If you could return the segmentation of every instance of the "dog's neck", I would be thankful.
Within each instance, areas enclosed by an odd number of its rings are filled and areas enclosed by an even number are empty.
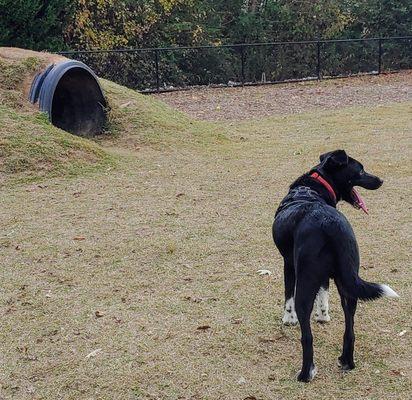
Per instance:
[[[330,206],[336,207],[337,202],[341,199],[341,195],[333,181],[321,168],[313,168],[312,170],[298,178],[290,187],[290,189],[300,186],[308,186],[312,188],[318,192],[321,197],[325,199]]]
[[[336,194],[334,190],[327,180],[325,180],[318,172],[314,172],[310,174],[310,177],[321,183],[328,191],[332,199],[335,204],[337,203],[337,199]]]

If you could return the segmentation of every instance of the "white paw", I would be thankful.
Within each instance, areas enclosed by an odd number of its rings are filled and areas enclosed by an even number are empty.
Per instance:
[[[297,315],[295,310],[294,299],[295,298],[291,297],[285,302],[284,315],[282,319],[284,325],[295,325],[299,322],[298,321]]]
[[[330,317],[328,311],[329,311],[328,290],[323,289],[325,288],[320,288],[320,289],[316,297],[314,307],[314,320],[320,323],[324,323],[329,322],[331,318]]]
[[[292,311],[289,311],[285,310],[284,315],[282,319],[283,324],[286,325],[296,325],[298,322],[296,312]]]
[[[326,314],[320,313],[321,314],[316,313],[314,318],[316,322],[323,323],[329,322],[331,319],[329,315],[330,314],[324,313]]]
[[[309,375],[309,379],[305,380],[305,381],[309,382],[313,380],[317,373],[317,368],[314,364],[310,370]],[[297,379],[300,380],[299,378],[301,371],[302,370],[300,370],[297,375]]]
[[[310,374],[311,380],[316,376],[317,372],[317,367],[315,366],[311,369]]]

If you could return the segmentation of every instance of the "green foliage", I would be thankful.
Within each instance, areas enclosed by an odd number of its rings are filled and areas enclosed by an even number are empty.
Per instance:
[[[37,0],[0,0],[3,16],[0,20],[0,42],[5,45],[51,50],[67,47],[74,50],[105,49],[210,45],[238,43],[267,42],[343,38],[362,38],[410,34],[411,23],[410,0],[169,0],[51,0],[44,2]],[[171,86],[217,83],[242,80],[240,50],[222,49],[199,51],[162,52],[158,54],[160,80],[162,85]],[[244,50],[244,77],[248,81],[291,79],[316,75],[316,46],[281,47],[264,47]],[[156,86],[154,52],[139,53],[106,53],[76,55],[79,59],[89,65],[100,75],[125,85],[140,89]],[[363,46],[348,44],[344,46],[325,44],[321,50],[323,72],[333,75],[377,70],[377,43]],[[410,43],[385,42],[383,65],[388,69],[411,66]]]
[[[411,35],[412,19],[411,3],[410,0],[350,0],[348,6],[352,15],[352,20],[345,33],[345,37],[376,37]]]
[[[109,49],[123,47],[127,46],[130,38],[139,34],[138,30],[128,9],[124,1],[108,0],[76,0],[74,3],[74,13],[70,18],[66,27],[65,34],[66,42],[74,49]]]
[[[51,0],[47,1],[33,0],[0,0],[0,46],[9,46],[27,48],[35,50],[46,50],[54,51],[61,50],[65,47],[62,34],[64,27],[67,15],[71,13],[70,0]]]
[[[131,46],[141,46],[145,43],[147,34],[150,33],[152,46],[160,36],[164,35],[170,39],[176,34],[179,39],[184,41],[184,33],[190,28],[191,24],[180,20],[179,16],[183,10],[189,10],[195,2],[190,0],[99,0],[75,0],[73,13],[69,19],[64,32],[66,42],[72,49],[110,49]]]
[[[318,38],[335,38],[404,35],[409,34],[412,25],[410,4],[408,0],[249,0],[60,0],[0,0],[0,44],[36,49],[53,50],[61,49],[65,46],[74,49],[110,49],[124,47],[145,47],[249,42],[302,40]]]

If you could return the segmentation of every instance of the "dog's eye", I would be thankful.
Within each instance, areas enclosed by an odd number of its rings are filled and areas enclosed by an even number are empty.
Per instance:
[[[363,175],[365,172],[363,169],[359,172],[359,175]]]

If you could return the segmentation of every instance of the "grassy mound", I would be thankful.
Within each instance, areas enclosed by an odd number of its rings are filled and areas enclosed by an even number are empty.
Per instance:
[[[115,136],[118,143],[130,145],[153,144],[162,144],[162,146],[174,145],[220,143],[226,141],[224,129],[216,124],[203,121],[198,121],[154,98],[137,92],[106,80],[101,80],[102,86],[108,99],[111,110],[109,114],[110,130]]]
[[[108,146],[122,147],[130,149],[143,145],[160,146],[179,146],[194,144],[198,145],[224,142],[225,138],[222,128],[215,124],[193,120],[186,115],[151,97],[143,95],[109,81],[102,80],[102,85],[109,104],[109,121],[106,134],[94,141],[74,136],[51,125],[46,117],[27,101],[28,92],[35,73],[42,70],[48,63],[58,61],[39,53],[28,53],[31,57],[24,57],[24,52],[11,53],[11,49],[0,49],[0,180],[4,182],[24,182],[54,176],[70,176],[99,169],[114,163],[114,157],[109,155]]]
[[[27,92],[32,78],[36,72],[44,65],[43,61],[35,57],[31,57],[21,60],[0,59],[0,182],[7,183],[31,181],[54,176],[71,176],[92,171],[112,165],[114,160],[101,146],[94,142],[72,135],[53,126],[44,114],[40,112],[27,101]]]
[[[28,82],[33,75],[41,68],[42,64],[40,60],[34,57],[29,57],[21,61],[5,59],[0,58],[0,105],[18,109],[28,111],[27,98],[25,95],[28,91],[26,87],[28,86]]]
[[[46,177],[59,176],[72,176],[110,166],[113,162],[112,157],[105,152],[102,147],[93,142],[72,135],[52,126],[44,115],[40,113],[26,114],[20,113],[8,107],[0,106],[0,118],[2,126],[0,133],[0,180],[7,182],[22,182],[36,180]]]

